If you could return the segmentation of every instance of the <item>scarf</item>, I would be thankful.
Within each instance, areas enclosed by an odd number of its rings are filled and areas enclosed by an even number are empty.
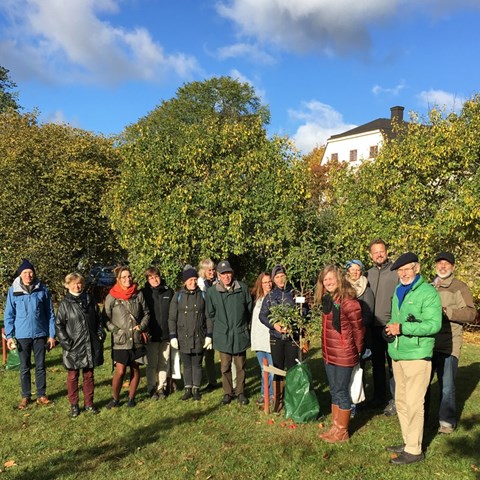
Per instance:
[[[358,280],[354,281],[347,277],[349,282],[354,289],[356,293],[357,298],[361,297],[365,291],[365,290],[368,285],[368,281],[367,279],[363,274]]]
[[[402,304],[405,297],[408,293],[413,287],[419,279],[421,275],[417,274],[415,278],[410,284],[407,285],[399,284],[396,290],[396,295],[398,299],[398,308],[400,308]]]
[[[323,313],[327,314],[333,311],[333,317],[332,321],[333,327],[338,333],[341,333],[340,309],[340,304],[334,301],[329,293],[328,293],[323,296],[322,301],[322,309]]]
[[[137,286],[135,283],[127,289],[123,289],[117,282],[111,289],[109,293],[113,297],[117,299],[121,299],[127,301],[134,295],[137,294]]]

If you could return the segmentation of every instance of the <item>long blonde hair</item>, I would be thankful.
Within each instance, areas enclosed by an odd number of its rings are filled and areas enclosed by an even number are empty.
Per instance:
[[[336,291],[332,293],[332,297],[338,302],[340,302],[345,298],[355,298],[356,294],[353,288],[345,278],[341,269],[333,265],[327,265],[319,273],[316,285],[315,294],[315,304],[320,305],[325,291],[323,284],[323,280],[328,273],[333,272],[337,280],[337,287]]]
[[[264,297],[263,288],[263,283],[262,285],[263,278],[267,277],[271,278],[271,277],[270,273],[266,272],[261,272],[258,276],[254,285],[251,290],[251,293],[255,300],[256,300],[260,299]]]

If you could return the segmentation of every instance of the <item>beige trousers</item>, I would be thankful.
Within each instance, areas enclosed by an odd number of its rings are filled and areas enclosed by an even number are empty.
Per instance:
[[[422,445],[424,425],[424,400],[426,391],[430,381],[431,369],[431,361],[427,360],[402,360],[402,361],[392,361],[393,372],[395,381],[395,404],[400,425],[406,452],[412,454],[417,455],[422,452]]]

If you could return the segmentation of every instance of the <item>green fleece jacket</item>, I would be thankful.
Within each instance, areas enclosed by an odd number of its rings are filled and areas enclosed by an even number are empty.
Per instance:
[[[442,309],[440,297],[435,288],[420,277],[413,287],[407,294],[399,308],[396,289],[392,301],[392,317],[389,323],[401,323],[401,334],[397,336],[394,342],[388,344],[388,352],[393,360],[418,360],[432,357],[435,340],[435,334],[439,332],[442,324]],[[418,322],[410,322],[406,319],[411,313]]]

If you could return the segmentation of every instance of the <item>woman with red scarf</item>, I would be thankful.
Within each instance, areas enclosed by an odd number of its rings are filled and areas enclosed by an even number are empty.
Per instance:
[[[363,347],[365,328],[363,324],[361,307],[356,297],[355,291],[344,278],[341,270],[333,265],[329,265],[320,272],[317,283],[315,299],[317,304],[322,304],[322,352],[332,400],[332,428],[327,432],[320,435],[321,440],[331,443],[348,440],[349,436],[348,429],[350,419],[351,399],[349,386],[353,368],[359,362]]]
[[[147,331],[149,319],[149,311],[142,293],[133,282],[130,269],[126,265],[115,268],[116,282],[105,299],[104,308],[107,329],[112,333],[112,357],[115,365],[115,369],[112,384],[112,399],[105,408],[110,409],[118,406],[120,393],[127,366],[131,369],[128,401],[127,406],[132,407],[136,406],[135,395],[140,379],[140,366],[146,353],[146,348],[142,341],[141,333]]]

